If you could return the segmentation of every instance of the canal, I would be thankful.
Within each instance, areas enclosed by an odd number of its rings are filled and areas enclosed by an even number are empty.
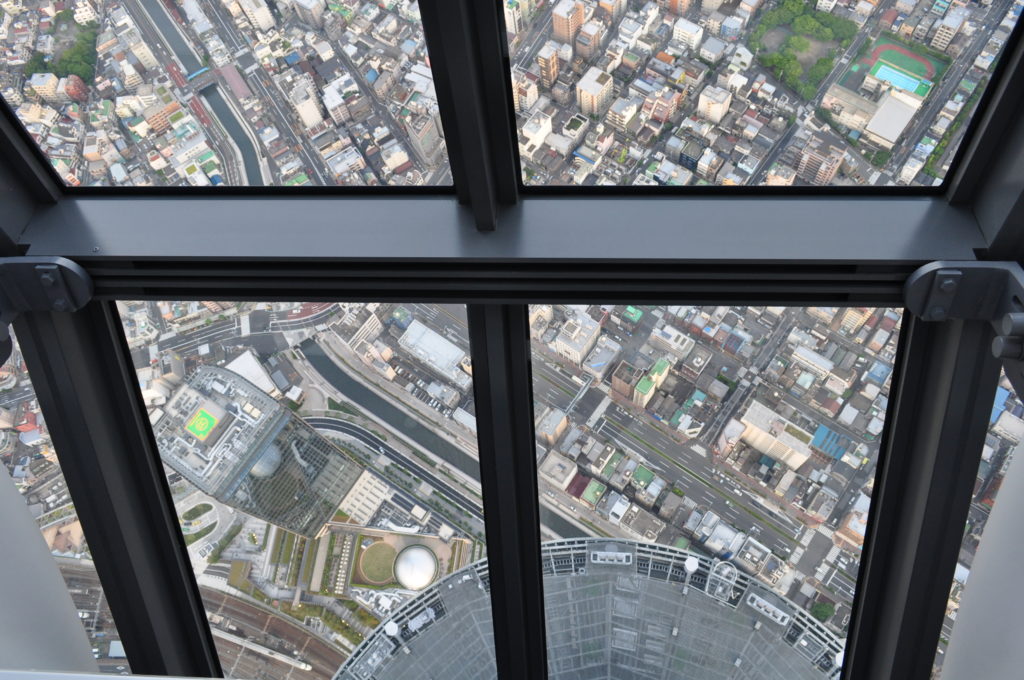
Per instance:
[[[240,151],[247,180],[245,184],[251,186],[263,186],[258,154],[251,139],[246,133],[241,122],[225,100],[217,85],[204,88],[202,95],[209,104],[211,110]],[[166,11],[159,0],[139,0],[154,23],[158,31],[183,65],[186,74],[194,73],[203,66],[183,38],[173,20]]]
[[[460,449],[447,441],[398,408],[390,401],[356,380],[334,362],[312,338],[300,344],[305,357],[316,371],[335,388],[356,404],[380,418],[423,448],[441,458],[454,467],[476,480],[480,478],[478,462]],[[562,537],[577,537],[587,533],[553,512],[542,512],[542,523]]]

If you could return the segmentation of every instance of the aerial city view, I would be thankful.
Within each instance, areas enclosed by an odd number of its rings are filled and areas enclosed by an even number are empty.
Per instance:
[[[542,185],[684,186],[689,185],[929,186],[943,180],[1019,15],[1022,0],[505,0],[501,2],[511,49],[511,85],[524,183]],[[131,186],[448,185],[451,178],[417,1],[403,0],[2,0],[0,92],[68,185]]]
[[[529,308],[549,669],[553,678],[837,678],[840,674],[903,313],[897,309],[603,305],[540,305]],[[227,677],[308,677],[349,680],[492,676],[494,655],[466,309],[453,304],[165,302],[117,302],[184,537]],[[2,459],[63,573],[102,671],[127,674],[127,662],[19,351],[0,373]],[[1024,407],[1004,381],[998,392],[935,668],[939,672],[971,563],[995,495],[1024,433]]]
[[[199,0],[4,0],[0,27],[4,65],[0,77],[0,92],[68,185],[160,186],[445,185],[451,181],[416,2],[233,0],[226,2]]]
[[[1024,3],[1018,0],[662,0],[656,2],[552,0],[544,6],[531,0],[506,0],[505,18],[513,52],[513,96],[519,121],[519,151],[526,184],[664,186],[707,185],[924,185],[938,183],[944,176]]]

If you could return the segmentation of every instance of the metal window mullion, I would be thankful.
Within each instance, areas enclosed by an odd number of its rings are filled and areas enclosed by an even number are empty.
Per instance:
[[[473,366],[475,403],[479,442],[481,479],[490,581],[495,653],[498,675],[503,680],[544,680],[547,676],[546,650],[534,433],[533,402],[527,310],[523,305],[472,304],[468,306],[469,332]]]
[[[47,162],[43,153],[36,143],[29,135],[10,107],[4,102],[0,101],[0,155],[7,170],[17,177],[20,184],[36,203],[53,204],[62,197],[64,187],[52,166]]]
[[[478,229],[488,231],[495,230],[499,206],[516,203],[518,189],[514,126],[507,90],[507,44],[498,3],[469,0],[422,0],[419,5],[450,164],[459,201],[469,205]]]
[[[1001,160],[1011,159],[1017,155],[1017,149],[1006,147],[1007,130],[1020,123],[1019,108],[1024,98],[1024,41],[1021,37],[1024,32],[1024,22],[1017,23],[1000,57],[995,70],[969,125],[973,126],[973,134],[969,134],[959,152],[960,160],[949,180],[947,196],[951,203],[964,204],[976,200],[998,174],[993,171]]]
[[[970,502],[1000,368],[990,349],[993,333],[989,322],[973,321],[923,322],[908,315],[894,399],[871,507],[868,534],[849,641],[844,679],[851,680],[924,680],[929,679]]]
[[[112,614],[133,672],[140,674],[220,677],[221,669],[165,477],[113,302],[93,302],[75,313],[25,313],[14,324],[32,381]]]

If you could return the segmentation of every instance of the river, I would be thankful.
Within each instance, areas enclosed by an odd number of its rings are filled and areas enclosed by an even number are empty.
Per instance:
[[[480,478],[478,462],[462,450],[442,438],[395,406],[389,401],[353,378],[335,363],[312,338],[301,343],[301,349],[312,367],[335,388],[356,404],[388,423],[424,449],[443,459],[449,464],[476,480]],[[552,512],[543,512],[542,517],[543,523],[562,537],[579,537],[587,533]]]
[[[248,186],[263,186],[258,154],[251,138],[247,135],[241,122],[227,103],[216,84],[204,89],[202,95],[209,104],[212,111],[241,153]],[[159,0],[138,0],[153,21],[158,31],[183,65],[186,75],[196,72],[202,65],[186,42]]]

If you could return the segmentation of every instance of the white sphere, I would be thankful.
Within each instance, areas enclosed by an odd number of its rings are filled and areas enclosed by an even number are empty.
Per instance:
[[[260,457],[250,470],[250,474],[254,477],[259,478],[267,478],[271,476],[276,472],[282,461],[283,456],[280,449],[277,445],[272,443],[268,446]]]
[[[423,545],[412,545],[402,550],[397,557],[394,568],[395,576],[400,585],[409,590],[422,590],[432,583],[436,575],[438,567],[437,559],[433,552]]]

